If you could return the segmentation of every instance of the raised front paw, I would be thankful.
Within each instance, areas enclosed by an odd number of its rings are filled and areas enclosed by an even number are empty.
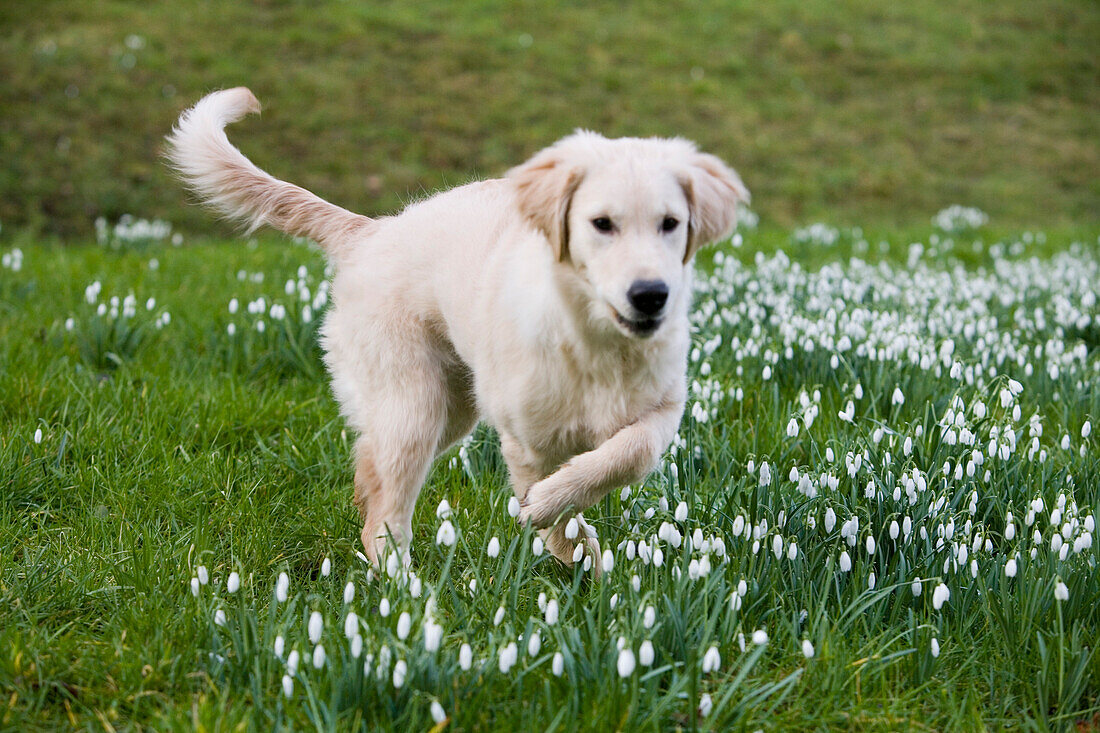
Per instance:
[[[517,520],[522,524],[529,522],[536,528],[545,528],[552,525],[572,508],[570,503],[562,500],[560,492],[547,480],[543,480],[532,485],[527,491],[525,496],[520,502],[520,511]]]

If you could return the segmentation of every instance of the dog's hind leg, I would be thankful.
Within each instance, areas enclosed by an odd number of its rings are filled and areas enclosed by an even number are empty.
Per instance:
[[[372,387],[372,401],[361,410],[366,416],[364,429],[355,446],[355,500],[364,523],[361,537],[367,557],[377,566],[386,562],[385,548],[391,539],[402,553],[407,549],[412,537],[411,523],[414,506],[443,437],[447,420],[447,396],[439,361],[429,348],[414,355],[406,343],[402,350],[404,358],[398,370],[386,371]]]

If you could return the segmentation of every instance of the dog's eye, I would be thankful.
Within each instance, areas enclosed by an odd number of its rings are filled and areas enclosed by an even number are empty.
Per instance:
[[[610,233],[613,229],[613,224],[609,217],[598,217],[592,220],[593,227],[603,233]]]
[[[674,231],[680,223],[676,218],[670,216],[666,216],[661,223],[661,230],[666,233]]]

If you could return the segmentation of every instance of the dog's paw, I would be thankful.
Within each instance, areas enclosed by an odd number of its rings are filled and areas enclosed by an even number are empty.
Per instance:
[[[529,488],[524,499],[520,501],[520,510],[517,518],[521,525],[526,525],[529,521],[534,527],[542,529],[552,525],[570,508],[562,504],[550,486],[545,481],[536,483]]]

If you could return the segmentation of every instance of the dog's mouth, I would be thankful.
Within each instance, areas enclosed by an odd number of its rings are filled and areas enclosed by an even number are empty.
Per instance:
[[[624,316],[616,309],[613,306],[611,309],[619,325],[631,334],[640,337],[647,337],[653,334],[663,322],[663,318],[658,317],[654,318],[630,319]]]

